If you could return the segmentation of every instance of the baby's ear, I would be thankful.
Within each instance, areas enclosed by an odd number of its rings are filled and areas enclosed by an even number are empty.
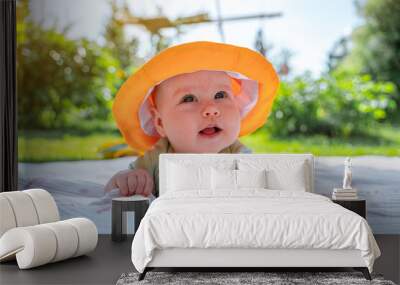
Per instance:
[[[165,137],[166,135],[164,131],[163,125],[162,123],[161,116],[158,111],[158,110],[153,107],[151,107],[150,110],[151,116],[152,114],[153,123],[156,129],[160,136]]]
[[[155,108],[151,106],[150,109],[150,113],[153,119],[155,119],[158,113],[158,112]]]

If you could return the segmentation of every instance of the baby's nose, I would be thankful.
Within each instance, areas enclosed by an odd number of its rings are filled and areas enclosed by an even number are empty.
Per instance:
[[[210,107],[210,105],[206,107],[203,112],[203,116],[205,117],[209,117],[213,116],[218,117],[220,115],[220,111],[216,107],[211,105]]]

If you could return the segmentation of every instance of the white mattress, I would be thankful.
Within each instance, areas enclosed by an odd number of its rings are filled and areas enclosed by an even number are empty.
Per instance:
[[[141,223],[132,243],[132,261],[137,271],[142,272],[153,258],[156,249],[181,248],[207,248],[304,249],[334,249],[359,250],[366,265],[372,273],[373,261],[379,256],[380,252],[367,221],[358,215],[334,203],[329,199],[321,195],[305,192],[253,189],[242,190],[233,192],[228,190],[216,193],[209,193],[196,190],[179,192],[169,192],[158,198],[152,203]]]

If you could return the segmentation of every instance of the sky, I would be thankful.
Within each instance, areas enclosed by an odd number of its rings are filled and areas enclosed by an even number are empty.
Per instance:
[[[353,0],[258,0],[220,0],[221,18],[227,17],[266,13],[282,13],[282,17],[262,20],[261,19],[224,23],[223,27],[226,43],[242,46],[254,49],[254,43],[257,31],[262,28],[266,42],[273,47],[267,57],[273,61],[283,49],[288,49],[292,53],[291,64],[293,74],[300,74],[308,70],[316,76],[326,70],[327,56],[335,42],[342,36],[349,35],[352,29],[362,24],[362,20],[357,14]],[[73,22],[69,35],[72,38],[86,37],[101,42],[101,35],[110,13],[109,0],[31,0],[31,10],[33,18],[44,23],[44,25],[50,25],[56,21],[60,27]],[[180,16],[188,16],[200,13],[209,13],[210,18],[217,18],[217,7],[216,0],[171,0],[167,1],[155,0],[127,0],[132,13],[142,17],[150,17],[157,16],[160,8],[166,16],[174,19]],[[173,44],[177,44],[197,40],[222,41],[216,23],[186,26],[182,29],[184,33],[174,40]],[[150,36],[145,29],[139,26],[128,26],[126,30],[128,37],[134,36],[139,39],[139,47],[138,56],[148,59],[152,54]],[[175,29],[163,30],[164,35],[171,36],[176,34]]]

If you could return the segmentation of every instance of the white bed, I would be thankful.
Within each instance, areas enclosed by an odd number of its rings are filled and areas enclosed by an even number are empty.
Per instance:
[[[271,154],[161,154],[159,163],[160,187],[160,197],[153,202],[142,221],[132,243],[132,261],[135,267],[141,274],[140,279],[144,278],[145,272],[156,267],[348,267],[360,268],[366,278],[370,278],[374,261],[379,256],[380,252],[368,223],[360,216],[332,202],[329,198],[314,193],[314,163],[312,155]]]

